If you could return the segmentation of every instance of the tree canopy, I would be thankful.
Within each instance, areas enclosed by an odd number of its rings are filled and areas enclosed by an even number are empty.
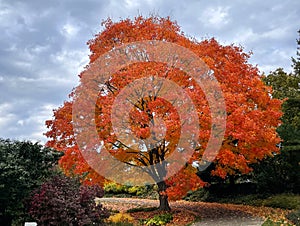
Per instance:
[[[97,161],[91,162],[83,155],[90,154],[98,161],[102,153],[81,152],[76,136],[74,120],[85,120],[88,116],[85,110],[89,101],[95,97],[93,122],[101,142],[97,144],[91,138],[84,146],[88,151],[90,142],[98,147],[105,147],[109,153],[121,162],[127,164],[126,173],[130,174],[131,168],[149,169],[148,175],[158,182],[160,195],[166,197],[166,193],[173,198],[179,198],[190,189],[194,189],[204,184],[196,175],[197,170],[195,166],[200,163],[215,127],[213,111],[219,109],[213,109],[209,101],[210,94],[214,95],[214,86],[206,94],[195,78],[182,69],[192,64],[188,60],[179,62],[181,66],[177,68],[175,62],[181,55],[174,56],[164,48],[163,43],[171,43],[182,49],[186,49],[199,58],[208,67],[207,76],[212,79],[216,78],[225,102],[225,111],[220,113],[226,115],[226,127],[220,148],[218,148],[211,174],[222,178],[239,173],[245,174],[252,170],[250,164],[271,156],[279,150],[276,146],[280,141],[276,129],[280,122],[281,112],[281,101],[270,96],[271,88],[265,85],[262,81],[257,68],[248,63],[249,55],[243,52],[243,48],[232,45],[222,46],[213,38],[201,42],[186,36],[177,24],[168,18],[152,17],[146,18],[138,17],[133,20],[127,19],[115,22],[109,19],[103,22],[104,30],[97,34],[88,43],[91,52],[89,64],[80,75],[80,84],[71,94],[71,98],[61,107],[55,110],[53,119],[46,121],[49,130],[46,134],[49,139],[47,145],[58,149],[66,153],[59,162],[66,172],[82,173],[89,171],[87,183],[100,183],[104,180],[91,165],[97,165]],[[172,63],[151,60],[156,53],[142,49],[139,53],[145,61],[134,62],[108,74],[104,79],[97,77],[97,71],[106,66],[97,60],[102,57],[111,58],[109,54],[119,50],[126,46],[124,53],[127,57],[133,56],[131,51],[142,41],[149,41],[153,45],[161,45],[160,52],[163,59],[169,58]],[[192,155],[188,158],[183,166],[178,166],[177,171],[169,178],[165,178],[168,173],[168,157],[183,152],[187,149],[177,150],[178,143],[181,139],[186,140],[194,149]],[[186,129],[191,133],[181,133],[182,127],[186,126],[196,116],[201,131],[195,134],[193,129]],[[128,105],[123,105],[121,100],[125,100],[129,90],[136,94],[135,100]],[[118,126],[131,136],[120,137],[121,132],[114,130],[113,124],[120,121],[124,123]],[[186,94],[194,105],[193,109],[183,101],[182,105],[176,105],[178,98],[184,100]],[[76,110],[77,116],[73,115],[75,102],[84,94],[86,98]],[[96,91],[96,95],[83,91],[96,80],[97,85],[93,86]],[[149,138],[158,140],[155,146],[146,146]],[[165,88],[162,81],[173,81],[172,86]],[[90,137],[91,130],[83,130],[79,133],[85,132],[84,137]],[[183,121],[179,108],[183,108],[184,116]],[[148,86],[153,88],[150,93],[145,92]],[[102,168],[109,167],[102,161]],[[137,175],[131,174],[132,178],[139,179]],[[183,91],[176,93],[175,87]],[[143,145],[139,145],[136,140],[141,141]],[[163,99],[165,94],[170,99]],[[112,114],[118,115],[113,119]]]

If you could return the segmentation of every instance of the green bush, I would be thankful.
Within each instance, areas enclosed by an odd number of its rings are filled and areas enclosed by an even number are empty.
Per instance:
[[[288,219],[296,225],[300,225],[300,209],[299,209],[297,210],[296,210],[292,212],[287,215],[287,219]]]
[[[195,202],[200,201],[207,201],[209,196],[210,195],[208,190],[203,188],[201,188],[195,191],[189,191],[186,196],[185,198],[184,196],[184,200],[189,201]]]
[[[133,186],[129,187],[127,191],[128,193],[136,196],[140,196],[145,193],[147,193],[147,187],[145,186]]]
[[[253,165],[254,170],[253,173],[253,178],[257,183],[257,191],[260,193],[266,193],[275,194],[282,193],[295,192],[299,191],[299,175],[300,165],[298,164],[300,160],[300,151],[296,149],[297,150],[287,150],[289,147],[285,147],[280,154],[273,157],[268,158],[263,161]],[[288,143],[283,145],[288,146]]]
[[[282,194],[278,195],[272,196],[264,200],[262,204],[265,206],[276,208],[287,209],[296,209],[300,208],[300,197],[299,195],[289,194]]]
[[[54,170],[58,161],[62,155],[62,153],[49,148],[44,147],[37,143],[33,143],[29,141],[22,141],[4,140],[0,138],[0,225],[4,226],[13,224],[22,225],[25,221],[30,220],[29,216],[26,213],[26,206],[24,205],[30,193],[41,185],[50,177],[58,172]]]
[[[173,218],[172,214],[168,213],[165,214],[157,215],[152,218],[149,219],[143,222],[146,226],[154,226],[165,225],[173,220]]]
[[[235,195],[237,196],[231,195],[232,196],[218,198],[214,197],[211,197],[207,200],[210,200],[210,202],[229,203],[234,204],[239,204],[257,206],[262,206],[263,204],[264,198],[259,194],[250,194],[248,195]]]
[[[157,192],[155,191],[155,187],[156,186],[147,184],[144,186],[133,186],[129,184],[122,185],[112,182],[111,182],[104,185],[105,196],[110,197],[110,196],[123,197],[129,197],[136,196],[146,198],[157,198]]]
[[[246,194],[248,195],[234,193],[230,194],[221,194],[213,192],[206,188],[201,188],[193,192],[188,192],[187,196],[183,200],[198,202],[196,201],[213,202],[225,203],[242,204],[248,205],[261,206],[262,205],[263,199],[267,196],[265,196],[261,194]]]
[[[126,185],[122,185],[112,182],[107,184],[104,187],[105,194],[106,193],[112,193],[114,194],[127,193],[128,188],[127,187]]]

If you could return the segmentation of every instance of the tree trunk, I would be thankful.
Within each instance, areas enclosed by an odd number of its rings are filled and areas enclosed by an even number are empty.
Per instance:
[[[229,184],[230,188],[232,188],[233,189],[235,185],[235,179],[233,175],[230,175],[229,178]]]
[[[166,211],[170,211],[171,209],[169,205],[167,193],[166,195],[166,189],[167,187],[165,181],[162,181],[157,183],[158,187],[159,199],[159,210]]]

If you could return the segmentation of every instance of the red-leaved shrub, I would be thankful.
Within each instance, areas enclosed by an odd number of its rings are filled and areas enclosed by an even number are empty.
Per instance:
[[[50,180],[42,185],[33,195],[29,205],[29,215],[40,225],[71,225],[75,226],[88,225],[97,225],[102,223],[105,218],[109,217],[109,212],[100,204],[96,204],[95,199],[97,197],[103,197],[104,193],[103,189],[97,185],[89,186],[85,185],[81,185],[78,179],[71,178],[64,175],[60,175],[54,177]]]

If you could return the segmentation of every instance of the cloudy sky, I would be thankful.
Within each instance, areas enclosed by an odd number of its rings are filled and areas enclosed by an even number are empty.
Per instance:
[[[179,24],[185,33],[199,39],[214,37],[223,44],[235,43],[244,47],[246,51],[254,51],[250,62],[258,66],[261,71],[266,73],[279,67],[283,67],[287,71],[291,71],[291,56],[295,56],[297,32],[300,28],[300,0],[210,0],[189,0],[185,1],[163,0],[80,0],[0,0],[0,137],[7,138],[45,142],[46,138],[42,135],[46,130],[44,122],[52,117],[52,109],[61,106],[74,86],[78,84],[78,74],[87,63],[89,53],[86,42],[102,29],[100,25],[101,21],[109,17],[116,21],[122,18],[154,14],[162,16],[169,16]]]

